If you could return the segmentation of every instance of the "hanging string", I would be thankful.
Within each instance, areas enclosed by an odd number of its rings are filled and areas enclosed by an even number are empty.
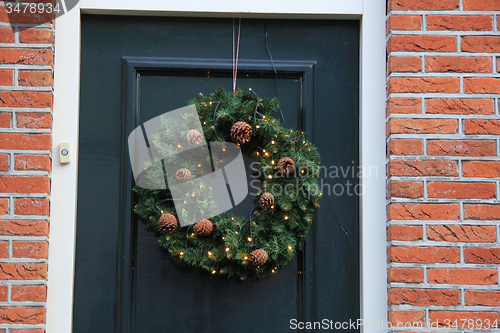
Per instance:
[[[274,85],[275,90],[275,94],[276,98],[278,96],[277,87],[278,74],[276,69],[274,65],[274,61],[268,46],[268,35],[267,26],[266,22],[264,22],[265,36],[265,47],[269,56],[271,62],[272,68],[275,74]],[[282,111],[279,104],[278,103],[278,108],[284,124],[286,127],[286,122]]]
[[[235,41],[235,30],[234,17],[233,19],[233,26],[232,24],[233,30],[233,62],[233,66],[232,70],[233,70],[232,74],[233,78],[233,94],[236,94],[236,89],[237,73],[239,54],[240,39],[241,25],[241,18],[239,18],[238,30],[237,41]]]

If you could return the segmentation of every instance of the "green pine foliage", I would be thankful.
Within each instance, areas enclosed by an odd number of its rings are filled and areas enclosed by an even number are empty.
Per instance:
[[[261,193],[271,192],[275,199],[274,207],[263,209],[257,205],[259,197],[255,197],[256,207],[250,219],[225,213],[210,219],[215,226],[211,235],[205,237],[197,236],[192,230],[192,226],[178,228],[171,234],[161,234],[157,223],[162,213],[170,212],[178,218],[165,177],[176,173],[166,172],[155,165],[146,165],[145,179],[156,184],[166,182],[167,190],[150,190],[136,186],[134,190],[139,198],[134,210],[145,224],[147,229],[158,234],[160,246],[169,252],[174,261],[181,266],[198,266],[212,274],[243,279],[253,276],[260,278],[274,274],[291,260],[297,250],[301,250],[321,194],[318,182],[319,178],[320,157],[315,146],[306,140],[303,132],[289,130],[275,116],[279,101],[275,98],[258,98],[254,94],[237,90],[235,94],[219,88],[206,97],[202,94],[188,103],[195,104],[207,142],[231,142],[230,129],[235,122],[243,121],[252,126],[253,134],[250,142],[240,146],[244,154],[260,158],[256,172],[261,175]],[[181,123],[166,119],[162,125],[163,129],[153,140],[155,145],[166,152],[171,151],[170,142],[179,142],[179,138],[184,138],[189,130],[189,119],[184,119]],[[197,210],[209,211],[210,207],[203,198],[212,190],[203,184],[193,182],[193,194],[200,198],[195,204]],[[269,255],[267,263],[256,268],[248,259],[249,255],[254,249],[264,249]],[[285,177],[275,168],[282,157],[290,157],[295,163],[295,172]],[[197,172],[196,166],[184,164],[181,159],[174,164],[189,169],[194,176]],[[163,165],[166,171],[169,166]]]

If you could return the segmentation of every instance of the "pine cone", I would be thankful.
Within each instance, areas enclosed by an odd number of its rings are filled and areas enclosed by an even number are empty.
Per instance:
[[[195,129],[192,129],[187,133],[186,138],[188,144],[192,145],[196,145],[200,144],[203,140],[203,136],[200,133],[200,132]]]
[[[182,168],[176,172],[176,177],[179,181],[184,182],[185,182],[191,179],[192,178],[192,174],[191,173],[188,169]]]
[[[199,222],[193,227],[194,234],[195,233],[199,236],[208,236],[213,230],[213,225],[211,221],[209,220],[203,220]]]
[[[160,229],[163,233],[171,234],[172,233],[176,230],[177,226],[177,220],[175,216],[169,213],[166,213],[161,216],[158,222],[158,225]]]
[[[266,263],[268,258],[268,255],[266,251],[262,249],[257,249],[253,251],[252,251],[249,256],[249,260],[253,263],[254,266],[260,266]]]
[[[248,124],[246,122],[240,121],[233,124],[231,130],[231,137],[233,141],[239,144],[243,144],[249,141],[250,141],[252,133],[252,127]]]
[[[264,208],[268,208],[274,205],[274,196],[270,193],[265,193],[263,194],[262,194],[259,200],[259,205]]]
[[[285,158],[281,158],[277,166],[278,171],[284,174],[285,175],[289,175],[293,173],[295,169],[295,163],[292,159],[288,157],[283,157]]]

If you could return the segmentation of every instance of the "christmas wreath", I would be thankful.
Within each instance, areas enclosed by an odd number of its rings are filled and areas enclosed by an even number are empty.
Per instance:
[[[166,250],[178,265],[187,267],[192,266],[200,267],[215,275],[244,279],[250,276],[265,277],[275,273],[292,259],[297,249],[301,250],[321,194],[318,183],[320,160],[316,147],[306,140],[303,132],[287,129],[274,115],[280,106],[276,98],[260,98],[253,91],[247,92],[237,89],[234,94],[219,88],[207,97],[201,94],[189,103],[195,105],[204,136],[197,130],[189,127],[189,121],[181,124],[167,120],[163,121],[153,140],[156,147],[168,149],[180,137],[186,145],[200,144],[203,140],[220,143],[229,142],[237,143],[242,153],[259,159],[254,171],[260,178],[260,190],[255,197],[255,206],[247,216],[234,216],[228,212],[182,227],[177,223],[182,213],[175,209],[175,199],[168,184],[180,183],[193,187],[183,191],[201,198],[193,203],[199,211],[210,210],[203,195],[213,190],[204,183],[190,181],[203,171],[199,165],[190,165],[179,158],[173,163],[158,165],[146,165],[143,178],[147,182],[162,182],[168,185],[162,189],[150,189],[135,185],[134,190],[139,197],[134,211],[145,223],[147,229],[158,234],[160,246]],[[177,170],[171,174],[168,170],[170,164]],[[213,157],[212,164],[216,167],[217,157]]]

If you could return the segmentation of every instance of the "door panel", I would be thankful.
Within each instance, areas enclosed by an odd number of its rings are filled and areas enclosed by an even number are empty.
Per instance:
[[[77,243],[75,289],[74,332],[288,332],[290,319],[347,321],[359,318],[358,197],[325,193],[303,251],[299,252],[288,266],[269,279],[240,281],[214,277],[198,269],[181,269],[173,265],[167,253],[159,248],[155,234],[145,231],[143,224],[133,215],[132,177],[126,149],[126,136],[137,126],[158,115],[183,106],[200,92],[207,94],[220,86],[231,89],[231,19],[140,18],[126,17],[82,16],[82,62]],[[243,89],[251,87],[262,97],[278,96],[288,127],[306,131],[307,138],[317,144],[324,166],[358,166],[358,69],[359,21],[243,20],[241,40],[238,86]],[[268,46],[274,59],[275,74],[266,50],[265,28],[268,32]],[[324,177],[323,182],[331,186],[346,180]],[[357,177],[350,177],[351,184],[357,184]],[[249,210],[238,206],[241,213]]]

